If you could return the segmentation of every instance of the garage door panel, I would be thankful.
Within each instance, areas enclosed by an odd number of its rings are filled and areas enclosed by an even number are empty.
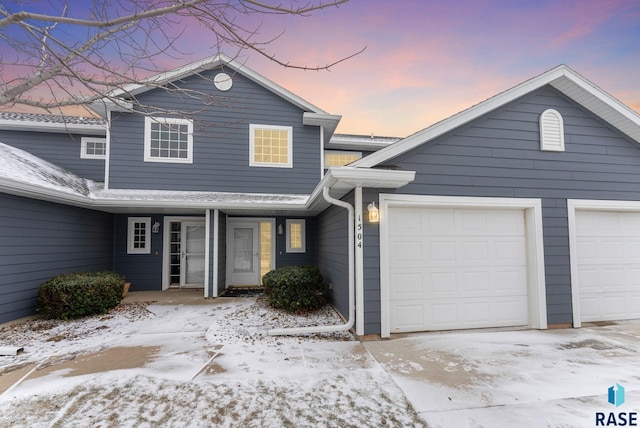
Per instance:
[[[640,318],[640,308],[636,305],[640,300],[640,233],[640,213],[608,211],[576,211],[576,257],[580,320],[586,322],[616,320]]]
[[[424,313],[424,309],[423,305],[413,303],[409,302],[410,303],[400,303],[393,308],[390,314],[391,322],[398,326],[399,331],[415,331],[425,324]]]
[[[392,207],[389,211],[390,222],[389,237],[390,324],[392,332],[528,325],[528,302],[524,210],[418,208]],[[399,246],[408,241],[420,244],[420,258],[414,256],[417,250],[406,251]],[[409,234],[408,222],[413,222],[414,230]],[[408,257],[401,257],[408,252],[413,253]]]

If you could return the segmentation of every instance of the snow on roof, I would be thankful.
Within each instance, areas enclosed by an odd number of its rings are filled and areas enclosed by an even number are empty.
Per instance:
[[[5,120],[29,122],[54,123],[62,124],[85,125],[105,125],[106,121],[102,118],[70,116],[65,115],[43,114],[30,113],[8,112],[0,112],[0,120]]]
[[[35,185],[47,189],[82,196],[87,196],[90,194],[88,180],[81,178],[70,172],[60,167],[46,161],[27,152],[6,144],[0,142],[0,180],[25,184]]]
[[[192,203],[226,206],[251,205],[296,206],[303,205],[307,202],[309,195],[241,193],[149,190],[125,190],[121,189],[105,190],[103,184],[79,177],[72,173],[27,152],[0,142],[0,187],[5,187],[24,190],[25,185],[37,187],[40,193],[50,193],[53,198],[59,192],[80,198],[85,198],[84,202],[89,205],[96,205],[141,202],[186,204]]]
[[[105,190],[102,183],[92,182],[91,193],[91,197],[99,201],[142,201],[165,202],[188,202],[207,203],[223,205],[260,204],[281,204],[304,205],[307,201],[310,195],[292,194],[273,194],[251,193],[214,192],[186,191],[150,190],[122,189],[111,189]]]

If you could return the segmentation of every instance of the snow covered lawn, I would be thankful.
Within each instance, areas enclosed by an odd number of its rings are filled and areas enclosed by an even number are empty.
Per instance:
[[[337,324],[342,322],[332,309],[327,307],[309,316],[301,317],[269,309],[261,298],[234,299],[218,299],[212,304],[199,306],[126,304],[107,314],[69,322],[33,321],[0,330],[0,345],[25,346],[25,353],[0,360],[0,426],[25,427],[152,427],[245,426],[250,427],[323,426],[425,426],[394,381],[348,332],[298,337],[270,337],[265,333],[272,327]]]

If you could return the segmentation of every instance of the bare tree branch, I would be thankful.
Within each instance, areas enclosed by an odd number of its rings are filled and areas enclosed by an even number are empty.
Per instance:
[[[349,0],[310,0],[306,3],[299,3],[295,0],[121,0],[88,0],[88,5],[80,10],[73,10],[66,0],[50,0],[48,4],[37,3],[41,10],[27,10],[22,0],[9,0],[0,5],[0,41],[4,46],[0,59],[0,107],[24,106],[42,108],[48,110],[81,104],[87,105],[118,89],[144,82],[144,77],[164,71],[167,67],[156,65],[167,59],[180,60],[184,55],[177,42],[195,26],[206,29],[211,36],[212,45],[224,49],[252,51],[286,68],[317,71],[326,70],[361,53],[366,47],[354,53],[335,59],[324,65],[298,65],[278,57],[267,49],[284,31],[260,41],[265,24],[255,20],[256,15],[288,15],[304,17],[315,11],[344,4]],[[174,92],[187,99],[200,98],[205,106],[214,102],[208,94],[182,90],[170,85],[164,89]],[[145,109],[133,95],[131,100],[139,111]]]

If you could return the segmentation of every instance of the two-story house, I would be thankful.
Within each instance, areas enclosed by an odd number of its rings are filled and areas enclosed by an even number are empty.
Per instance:
[[[202,289],[203,298],[219,297],[229,286],[258,286],[265,272],[286,265],[318,265],[326,280],[326,292],[343,317],[353,319],[356,333],[387,335],[397,332],[510,326],[580,326],[582,322],[640,318],[640,283],[635,277],[640,261],[640,116],[566,66],[562,65],[404,139],[335,135],[340,116],[329,114],[225,55],[217,55],[112,93],[94,107],[103,119],[60,118],[43,115],[1,113],[0,123],[0,322],[32,314],[38,285],[55,274],[77,270],[111,269],[125,276],[135,290]]]

